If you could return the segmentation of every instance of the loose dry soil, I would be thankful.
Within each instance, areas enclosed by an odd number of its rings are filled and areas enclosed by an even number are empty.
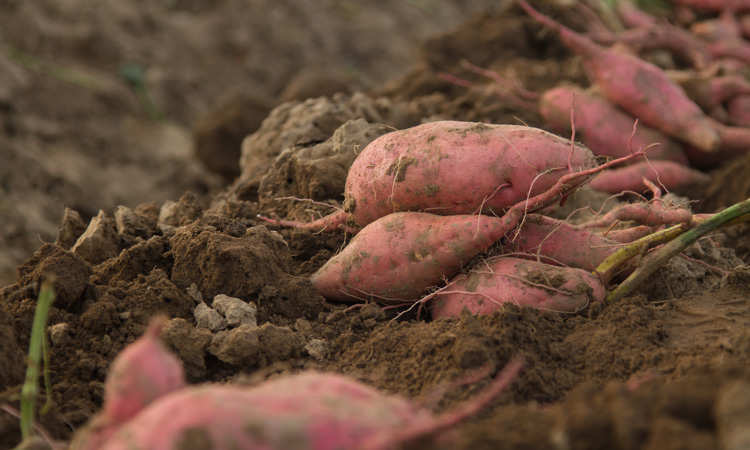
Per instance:
[[[343,373],[389,393],[401,394],[444,412],[476,394],[487,381],[450,390],[436,402],[431,394],[488,363],[496,374],[513,355],[523,355],[527,367],[511,389],[457,430],[452,449],[695,449],[728,448],[750,421],[750,248],[748,229],[740,225],[697,246],[662,269],[637,293],[615,303],[591,306],[584,314],[568,316],[512,306],[489,316],[432,321],[412,311],[327,303],[307,278],[347,241],[343,233],[320,234],[261,225],[257,213],[307,219],[341,203],[346,169],[360,148],[390,130],[440,118],[542,126],[538,114],[493,94],[477,77],[460,68],[462,58],[520,80],[529,89],[540,92],[562,82],[587,83],[580,61],[513,7],[480,13],[482,2],[377,2],[377,7],[344,1],[314,2],[295,1],[25,2],[1,1],[0,110],[0,212],[0,241],[7,274],[18,265],[0,291],[0,403],[17,407],[39,281],[54,274],[58,295],[50,316],[52,408],[40,421],[53,437],[65,442],[100,408],[107,366],[121,349],[142,334],[149,317],[160,312],[170,317],[164,339],[183,361],[190,383],[231,380],[254,384],[277,375],[311,369]],[[714,211],[750,197],[750,156],[714,170],[711,183],[689,193],[698,211]],[[147,66],[146,83],[170,122],[150,122],[133,92],[114,75],[127,60]],[[195,309],[220,308],[220,293],[256,305],[256,327],[213,315],[198,327]],[[20,441],[17,418],[1,413],[0,448],[10,448]],[[469,89],[443,81],[441,71],[478,81]],[[575,28],[581,18],[551,7],[546,10]],[[87,74],[79,86],[60,79],[72,76],[61,67]],[[313,199],[315,204],[280,197]]]

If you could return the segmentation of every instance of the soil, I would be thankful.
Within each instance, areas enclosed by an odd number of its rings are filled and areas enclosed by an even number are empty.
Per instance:
[[[345,176],[357,150],[389,130],[445,119],[544,126],[536,111],[495,94],[484,79],[464,69],[461,60],[498,71],[538,93],[564,82],[588,85],[581,61],[513,6],[485,10],[482,2],[380,2],[377,6],[348,2],[263,1],[260,14],[242,1],[79,2],[5,2],[0,15],[4,53],[0,57],[0,133],[4,141],[0,179],[4,280],[0,298],[0,404],[17,408],[39,284],[53,275],[57,295],[48,320],[52,409],[38,421],[54,439],[66,442],[100,410],[107,369],[118,352],[141,335],[153,314],[167,315],[164,341],[182,360],[189,383],[238,382],[253,384],[306,369],[342,373],[391,394],[403,395],[439,412],[451,410],[476,395],[490,378],[457,388],[455,382],[487,366],[494,375],[514,356],[523,356],[526,366],[519,379],[487,408],[458,426],[450,449],[687,449],[740,448],[750,411],[750,237],[745,226],[736,226],[688,249],[622,301],[592,305],[580,314],[563,315],[510,304],[492,315],[433,320],[420,311],[328,302],[318,294],[308,277],[346,244],[348,235],[276,227],[260,220],[257,215],[307,220],[342,206]],[[750,156],[714,169],[710,183],[687,192],[696,210],[710,213],[750,197]],[[127,61],[142,61],[154,100],[170,121],[150,121],[134,93],[117,79],[116,71]],[[19,419],[4,413],[0,415],[0,449],[20,443]],[[580,16],[547,2],[545,11],[574,28],[581,28]],[[472,81],[469,88],[445,81],[445,72]],[[602,196],[588,191],[570,200],[580,204]],[[88,75],[76,86],[63,67]]]

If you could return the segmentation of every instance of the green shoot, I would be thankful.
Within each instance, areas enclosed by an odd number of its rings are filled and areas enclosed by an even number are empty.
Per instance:
[[[21,393],[21,433],[24,441],[32,437],[34,426],[34,412],[38,388],[39,369],[42,358],[43,349],[46,338],[46,324],[50,309],[54,299],[53,280],[47,280],[42,283],[38,299],[30,340],[26,378]],[[49,391],[46,392],[49,400]],[[45,363],[49,359],[45,357]]]
[[[118,76],[133,90],[144,109],[150,118],[155,122],[160,122],[165,120],[165,116],[157,105],[148,88],[145,80],[146,74],[146,68],[139,64],[128,64],[121,67],[118,71]]]

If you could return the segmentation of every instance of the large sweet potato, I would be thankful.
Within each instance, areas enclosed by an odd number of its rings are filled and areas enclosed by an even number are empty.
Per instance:
[[[281,225],[300,226],[317,230],[334,230],[347,220],[357,226],[362,227],[385,215],[402,211],[428,212],[441,215],[470,214],[480,212],[498,215],[520,200],[546,191],[562,176],[570,172],[593,168],[597,164],[591,151],[580,145],[571,146],[570,141],[537,128],[509,125],[491,125],[467,122],[441,121],[426,124],[382,136],[368,145],[356,159],[348,174],[345,193],[344,210],[308,224],[291,221],[272,221]]]
[[[627,155],[633,150],[644,149],[654,144],[659,144],[649,149],[647,154],[650,159],[664,159],[687,164],[688,161],[681,146],[659,131],[644,124],[639,124],[633,134],[635,118],[621,110],[604,98],[588,90],[584,90],[574,86],[560,86],[544,93],[540,100],[540,113],[551,130],[561,135],[571,128],[571,110],[574,110],[576,137],[597,155],[620,157]]]
[[[620,243],[609,239],[592,230],[581,228],[559,220],[540,215],[527,215],[517,232],[509,233],[507,238],[503,242],[503,251],[507,254],[525,259],[534,259],[547,264],[577,268],[592,271],[602,262],[614,252],[621,247]]]
[[[372,388],[338,375],[309,372],[264,383],[254,388],[215,385],[182,390],[165,397],[145,410],[124,426],[101,446],[100,450],[149,450],[198,448],[218,450],[245,449],[261,449],[265,450],[390,449],[420,438],[431,440],[484,406],[516,378],[522,366],[521,361],[513,360],[488,386],[481,395],[464,404],[463,408],[437,416],[400,397],[385,395]]]
[[[589,272],[579,269],[553,266],[534,261],[510,257],[500,256],[481,264],[467,274],[460,274],[450,280],[448,287],[431,300],[430,311],[433,318],[457,317],[465,307],[472,314],[488,314],[502,308],[504,303],[510,302],[520,305],[561,312],[574,313],[580,311],[592,302],[601,302],[605,294],[605,289],[600,280]]]

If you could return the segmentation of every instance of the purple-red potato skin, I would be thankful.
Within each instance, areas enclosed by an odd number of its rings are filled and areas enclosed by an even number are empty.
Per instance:
[[[383,394],[374,389],[339,375],[309,372],[266,382],[254,388],[220,385],[189,388],[163,397],[121,428],[100,450],[149,450],[203,448],[215,450],[256,449],[269,450],[320,450],[339,449],[384,450],[395,448],[419,438],[437,440],[460,421],[476,413],[510,385],[522,370],[523,362],[514,358],[482,392],[453,411],[435,415],[403,398]]]
[[[661,132],[643,124],[639,123],[633,136],[633,129],[635,118],[621,110],[604,98],[592,92],[573,86],[561,86],[545,92],[540,101],[540,113],[551,130],[559,134],[568,133],[571,127],[570,112],[575,100],[574,114],[576,130],[576,138],[592,150],[595,154],[616,158],[628,155],[633,150],[643,149],[655,143],[659,145],[650,148],[646,154],[651,159],[664,159],[687,164],[688,161],[681,146]]]
[[[720,151],[708,154],[690,146],[685,146],[685,152],[692,166],[702,169],[708,169],[713,168],[734,158],[747,154],[750,149],[750,128],[738,126],[728,126],[712,120],[712,122],[721,139]]]
[[[672,136],[690,143],[696,147],[707,152],[717,151],[720,142],[719,137],[698,105],[688,98],[683,90],[672,82],[660,68],[628,53],[603,48],[584,36],[554,21],[531,8],[525,0],[516,0],[526,12],[540,22],[556,30],[565,44],[584,59],[603,95],[641,121]]]
[[[344,210],[307,224],[291,221],[271,221],[280,225],[332,231],[348,220],[360,228],[393,212],[416,211],[443,215],[470,214],[481,211],[501,215],[507,208],[528,197],[546,191],[571,169],[575,171],[596,167],[596,160],[590,150],[580,145],[571,148],[570,141],[537,128],[511,125],[491,125],[470,122],[438,121],[387,134],[370,143],[359,155],[350,169],[346,182]]]
[[[702,76],[691,73],[679,72],[671,72],[669,76],[684,89],[688,96],[700,106],[705,111],[711,111],[720,106],[726,101],[738,96],[750,94],[750,83],[745,77],[737,75],[717,76]]]
[[[616,3],[615,8],[617,13],[625,25],[630,28],[648,27],[657,24],[657,19],[651,15],[637,7],[631,0],[620,0]]]
[[[726,106],[730,121],[736,126],[746,127],[750,127],[750,95],[742,95],[744,96],[739,96],[729,101]]]
[[[621,247],[617,242],[613,241],[590,229],[583,229],[565,222],[548,217],[534,214],[526,216],[518,231],[509,233],[503,244],[503,252],[512,256],[527,259],[537,259],[544,263],[559,266],[572,267],[592,271],[615,251]]]
[[[124,422],[134,416],[143,408],[161,396],[184,387],[185,381],[181,364],[166,348],[159,338],[165,320],[161,317],[152,320],[143,336],[123,350],[114,360],[107,376],[104,387],[104,416],[115,422]]]
[[[99,450],[107,439],[111,436],[125,423],[134,417],[146,407],[165,395],[184,388],[186,384],[181,364],[166,348],[160,339],[161,329],[166,321],[165,317],[160,316],[152,319],[144,335],[125,348],[114,360],[109,370],[104,387],[104,405],[101,413],[94,417],[88,425],[77,433],[71,445],[72,450]]]
[[[467,274],[459,274],[449,281],[449,285],[434,298],[430,300],[430,310],[432,318],[458,317],[465,307],[471,314],[489,314],[502,308],[504,303],[509,303],[560,312],[575,313],[585,308],[592,302],[602,302],[606,290],[597,276],[581,269],[552,266],[535,261],[503,256],[491,259],[486,265],[481,265]]]
[[[381,303],[399,303],[418,300],[427,288],[441,284],[444,278],[451,276],[478,254],[500,239],[508,229],[502,220],[495,217],[480,215],[462,215],[444,216],[414,212],[404,212],[391,214],[371,223],[361,230],[343,250],[332,258],[312,276],[311,280],[321,295],[330,300],[349,301],[367,298],[372,298]]]
[[[643,182],[643,178],[664,187],[669,191],[686,187],[707,181],[710,177],[706,174],[681,164],[670,161],[639,161],[631,165],[624,167],[612,169],[603,172],[590,182],[590,187],[611,194],[618,194],[625,191],[642,192],[646,187]]]
[[[488,125],[479,123],[442,121],[430,123],[381,136],[364,149],[351,168],[347,179],[345,209],[353,215],[356,223],[363,226],[390,213],[402,211],[416,211],[448,215],[477,213],[481,208],[483,212],[499,214],[519,201],[547,190],[563,175],[568,173],[568,163],[571,152],[570,141],[536,128],[510,125]],[[594,156],[585,147],[575,146],[570,160],[573,172],[596,166]]]
[[[210,386],[182,390],[164,398],[141,413],[107,441],[102,450],[151,450],[186,448],[191,441],[204,443],[213,450],[253,449],[312,449],[357,448],[382,433],[392,433],[401,429],[434,419],[428,411],[416,409],[408,400],[397,397],[386,396],[373,389],[340,376],[311,373],[264,383],[254,388],[227,386]]]
[[[743,12],[750,11],[750,0],[671,0],[672,4],[686,6],[698,12],[721,12],[730,7],[733,11],[738,13]]]
[[[660,23],[647,27],[638,27],[615,33],[598,33],[587,35],[600,44],[604,45],[623,44],[637,53],[661,49],[668,50],[687,65],[697,69],[703,69],[712,58],[706,44],[688,31],[667,23]]]
[[[710,54],[713,59],[730,58],[744,62],[746,64],[750,64],[750,43],[744,39],[738,38],[736,39],[727,39],[714,42],[708,44],[708,49]]]

